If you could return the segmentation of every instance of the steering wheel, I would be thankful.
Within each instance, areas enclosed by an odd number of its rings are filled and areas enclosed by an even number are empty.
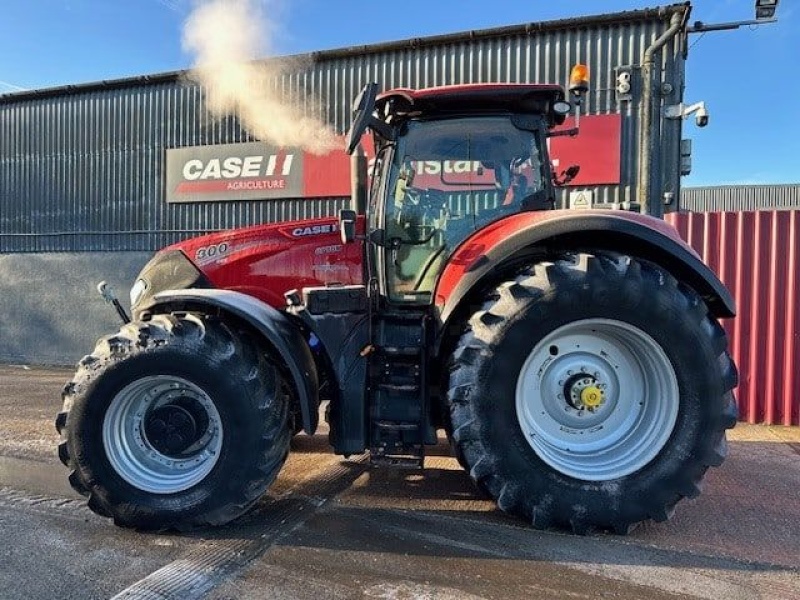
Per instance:
[[[397,214],[398,223],[402,224],[408,237],[403,243],[416,246],[428,243],[439,229],[437,223],[441,218],[443,210],[447,211],[445,193],[439,190],[430,190],[408,186],[405,190],[405,196]]]

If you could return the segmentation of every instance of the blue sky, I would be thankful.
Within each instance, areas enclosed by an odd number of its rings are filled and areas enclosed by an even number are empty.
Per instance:
[[[694,174],[684,179],[684,185],[800,182],[800,28],[800,13],[794,0],[782,0],[778,10],[779,24],[692,36],[687,71],[686,101],[706,100],[712,117],[709,127],[697,130],[692,119],[686,122],[684,136],[694,139]],[[0,92],[93,81],[188,68],[192,59],[181,49],[181,28],[193,5],[189,0],[5,0],[0,18]],[[544,0],[463,0],[459,2],[408,0],[399,3],[359,0],[271,0],[270,13],[278,23],[272,34],[272,52],[281,55],[497,26],[640,8],[657,4],[643,0],[562,0],[558,3]],[[752,0],[695,0],[692,19],[712,24],[753,18]]]

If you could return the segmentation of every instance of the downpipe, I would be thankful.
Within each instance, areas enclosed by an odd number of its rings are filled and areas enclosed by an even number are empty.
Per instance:
[[[641,208],[641,212],[659,218],[663,217],[663,206],[659,198],[651,202],[651,183],[652,159],[658,137],[655,133],[654,128],[655,101],[653,87],[654,89],[655,54],[661,50],[683,27],[689,12],[681,13],[677,12],[673,13],[670,22],[670,27],[645,50],[642,62],[643,88],[641,131],[639,157],[639,169],[637,187],[637,195]]]

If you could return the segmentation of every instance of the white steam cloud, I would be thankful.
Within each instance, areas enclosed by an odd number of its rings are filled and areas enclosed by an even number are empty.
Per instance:
[[[333,131],[319,119],[308,115],[301,107],[315,105],[315,99],[308,97],[293,97],[282,92],[277,85],[278,79],[287,66],[276,61],[255,61],[270,52],[269,38],[274,25],[256,0],[204,0],[199,3],[186,22],[183,40],[184,48],[195,56],[194,65],[188,77],[204,86],[207,108],[215,116],[235,115],[249,132],[259,140],[281,146],[296,146],[317,154],[328,152],[340,145]]]

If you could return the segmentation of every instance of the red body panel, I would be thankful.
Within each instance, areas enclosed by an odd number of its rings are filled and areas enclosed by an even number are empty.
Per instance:
[[[677,242],[697,257],[696,252],[682,240],[678,232],[670,225],[659,219],[637,213],[604,210],[586,211],[556,210],[552,211],[521,212],[499,220],[476,232],[461,244],[450,258],[439,279],[434,296],[436,306],[441,307],[446,305],[451,294],[464,275],[493,247],[520,230],[550,221],[595,213],[605,216],[639,223],[657,231]]]
[[[215,287],[249,294],[277,308],[285,306],[284,293],[292,289],[333,284],[363,284],[363,243],[341,244],[337,218],[326,218],[265,225],[222,232],[185,241],[167,248],[182,250],[203,272]],[[434,296],[436,306],[443,307],[461,279],[487,251],[519,230],[549,221],[574,217],[576,211],[559,210],[518,213],[493,222],[464,241],[449,259],[439,279]],[[643,224],[672,239],[697,256],[696,252],[684,242],[676,230],[662,220],[636,213],[603,210],[599,211],[580,211],[581,216],[592,213]],[[364,216],[359,216],[357,230],[363,234],[365,223]]]
[[[182,250],[217,288],[242,292],[255,297],[276,308],[285,306],[284,292],[294,289],[331,284],[363,284],[362,243],[342,244],[336,218],[319,219],[263,225],[248,228],[226,231],[181,242],[168,248]],[[358,225],[363,230],[363,218]]]

